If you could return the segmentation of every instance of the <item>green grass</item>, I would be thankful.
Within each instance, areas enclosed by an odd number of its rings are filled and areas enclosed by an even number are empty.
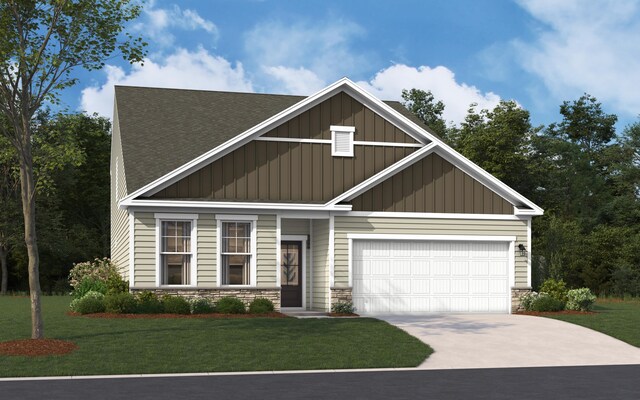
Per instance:
[[[548,317],[557,319],[583,326],[606,334],[626,342],[636,347],[640,347],[640,300],[598,300],[595,305],[594,310],[597,314],[588,314],[582,315],[568,314],[548,315]]]
[[[266,318],[244,319],[105,319],[66,315],[70,297],[43,297],[44,326],[46,337],[73,341],[80,347],[68,355],[39,357],[0,356],[0,376],[31,376],[198,372],[397,367],[409,367],[419,365],[432,351],[430,347],[401,330],[381,321],[369,318],[343,319],[270,319]],[[24,297],[0,297],[0,341],[30,338],[29,299]]]

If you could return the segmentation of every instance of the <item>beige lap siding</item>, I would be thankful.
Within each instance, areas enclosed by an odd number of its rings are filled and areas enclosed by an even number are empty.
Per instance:
[[[210,214],[200,213],[197,223],[197,287],[215,287],[217,283],[217,243],[216,239],[217,231],[217,222],[214,214]]]
[[[313,310],[327,311],[329,302],[328,300],[329,290],[329,259],[328,255],[329,237],[329,220],[314,220],[312,227],[312,244],[311,248],[313,253]]]
[[[111,213],[111,243],[110,258],[115,264],[125,280],[129,280],[129,215],[127,210],[118,209],[118,201],[127,195],[125,171],[122,156],[117,113],[115,113],[111,154],[111,168],[112,172],[111,179],[110,207]]]
[[[257,223],[257,258],[256,262],[257,276],[257,287],[275,287],[277,283],[276,280],[276,272],[279,264],[276,260],[276,215],[259,215]]]
[[[155,229],[156,221],[153,213],[144,212],[136,212],[134,222],[134,258],[135,288],[150,288],[156,286],[156,233]]]
[[[335,264],[334,268],[335,278],[335,287],[348,287],[348,233],[361,234],[417,235],[467,235],[490,236],[516,236],[515,257],[515,287],[527,287],[527,257],[520,256],[517,246],[518,242],[527,245],[527,220],[487,220],[400,218],[343,217],[335,216]]]

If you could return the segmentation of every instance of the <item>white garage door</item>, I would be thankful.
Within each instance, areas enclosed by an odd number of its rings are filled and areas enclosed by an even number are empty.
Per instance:
[[[408,241],[391,240],[353,240],[353,301],[358,313],[392,313],[390,314],[441,312],[509,312],[510,287],[508,270],[509,262],[509,243],[505,242]]]

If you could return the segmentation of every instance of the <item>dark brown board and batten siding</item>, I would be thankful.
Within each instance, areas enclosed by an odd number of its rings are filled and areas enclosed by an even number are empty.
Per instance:
[[[330,144],[253,141],[171,185],[151,197],[158,199],[194,199],[228,201],[297,202],[324,203],[336,197],[340,194],[412,153],[417,148],[400,148],[365,146],[355,146],[354,157],[332,157]]]
[[[352,200],[353,211],[419,212],[442,213],[508,214],[513,214],[514,210],[512,204],[476,180],[435,153],[428,156],[390,177]]]
[[[269,137],[300,138],[309,139],[318,139],[331,140],[330,125],[355,126],[354,141],[367,141],[405,143],[418,143],[414,138],[404,132],[364,105],[345,93],[341,92],[293,118],[279,127],[262,136]]]

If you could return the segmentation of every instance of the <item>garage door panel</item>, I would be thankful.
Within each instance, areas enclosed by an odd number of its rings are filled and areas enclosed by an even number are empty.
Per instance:
[[[361,313],[416,313],[439,312],[509,312],[509,267],[508,243],[471,242],[415,241],[372,240],[355,240],[353,250],[353,297],[354,305]]]

